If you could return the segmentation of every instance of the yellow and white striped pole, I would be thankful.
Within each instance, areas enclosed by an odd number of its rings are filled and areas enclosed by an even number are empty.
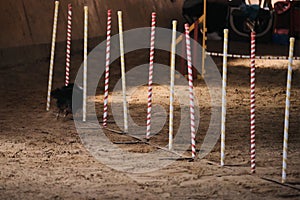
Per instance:
[[[87,65],[88,43],[88,6],[84,6],[84,55],[83,72],[83,122],[87,121],[86,120],[87,110]]]
[[[50,64],[49,71],[48,86],[47,97],[46,110],[48,111],[50,110],[51,94],[52,85],[53,73],[54,58],[55,50],[55,43],[56,39],[57,25],[58,15],[59,1],[55,1],[54,21],[53,23],[52,40],[51,49]]]
[[[128,133],[128,111],[127,107],[126,90],[126,82],[125,71],[125,67],[124,48],[124,43],[123,34],[122,15],[122,11],[119,11],[117,12],[118,16],[119,35],[120,46],[120,50],[121,68],[122,85],[123,101],[123,106],[124,124],[124,133]]]
[[[176,33],[177,21],[175,20],[173,20],[172,25],[172,34],[171,53],[171,59],[170,63],[171,67],[170,72],[170,99],[169,118],[169,150],[172,150],[173,146],[173,120],[174,110],[173,106],[174,100],[174,95],[175,69],[175,62],[176,44]]]
[[[228,29],[224,29],[224,35],[223,54],[223,66],[222,93],[222,107],[221,126],[221,166],[224,166],[225,154],[225,131],[226,113],[226,92],[227,74],[227,62],[228,44]]]
[[[286,178],[287,160],[288,142],[288,135],[289,121],[289,117],[290,99],[290,95],[292,76],[292,68],[293,58],[294,44],[295,38],[290,38],[289,56],[288,65],[287,81],[286,98],[285,116],[284,125],[284,130],[283,149],[283,156],[282,175],[282,183],[284,183],[286,182]]]

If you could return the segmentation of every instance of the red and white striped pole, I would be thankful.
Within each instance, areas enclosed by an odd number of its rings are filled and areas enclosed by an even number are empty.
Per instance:
[[[251,75],[250,82],[250,123],[251,143],[251,153],[250,151],[251,157],[251,173],[255,173],[255,159],[256,155],[255,148],[255,40],[256,34],[253,30],[251,33],[251,67],[250,65],[251,70],[250,77]]]
[[[191,48],[189,32],[189,25],[187,24],[185,24],[185,28],[186,46],[187,59],[188,71],[188,75],[189,89],[190,107],[190,119],[191,137],[191,145],[192,155],[192,159],[194,159],[196,155],[195,138],[195,127],[194,102],[193,83],[193,74],[191,52]]]
[[[105,77],[105,81],[104,98],[104,104],[103,123],[103,127],[107,127],[108,105],[108,97],[109,79],[109,73],[110,55],[110,49],[111,31],[111,10],[108,10],[107,13],[107,31],[106,48],[106,60]]]
[[[72,5],[70,4],[68,4],[68,9],[67,26],[67,37],[66,54],[66,67],[65,82],[65,86],[67,86],[69,85],[70,67],[70,62],[71,44],[71,40],[72,22]]]
[[[148,139],[150,138],[151,130],[151,119],[152,101],[152,92],[153,74],[154,61],[155,37],[155,33],[156,17],[156,13],[154,12],[152,13],[151,26],[151,32],[150,53],[149,72],[148,91],[148,96],[147,115],[147,126],[146,139]]]
[[[88,66],[88,61],[87,63],[88,55],[88,6],[84,6],[84,42],[83,47],[84,49],[83,54],[84,52],[83,59],[84,57],[83,62],[83,107],[82,111],[83,115],[83,122],[86,122],[87,112],[87,80],[88,72],[87,74]]]

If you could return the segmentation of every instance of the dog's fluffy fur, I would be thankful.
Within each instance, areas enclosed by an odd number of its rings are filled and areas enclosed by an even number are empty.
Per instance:
[[[56,99],[56,104],[59,111],[57,115],[57,117],[58,117],[60,113],[64,113],[65,118],[68,114],[72,113],[75,114],[79,108],[80,109],[82,106],[82,88],[76,85],[76,84],[71,83],[67,86],[64,86],[60,88],[57,88],[51,92],[51,96],[55,99]],[[73,96],[81,100],[80,101],[79,100],[75,106],[74,103],[72,101]]]

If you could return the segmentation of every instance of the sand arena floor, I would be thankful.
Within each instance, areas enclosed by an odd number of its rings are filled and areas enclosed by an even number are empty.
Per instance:
[[[71,116],[64,119],[55,120],[55,107],[53,106],[50,112],[45,112],[45,106],[48,70],[49,60],[32,61],[16,66],[1,68],[0,91],[1,97],[0,110],[1,114],[0,123],[0,199],[7,199],[300,199],[300,131],[299,127],[300,111],[300,61],[294,62],[291,100],[287,181],[287,185],[280,185],[281,175],[283,131],[287,66],[287,61],[278,61],[260,60],[256,62],[256,153],[257,174],[250,175],[250,155],[249,90],[249,60],[235,59],[228,59],[228,72],[226,138],[226,166],[221,168],[218,164],[220,157],[220,141],[216,144],[211,152],[202,159],[191,162],[184,160],[179,160],[164,168],[153,172],[137,174],[133,174],[117,171],[96,160],[85,147],[80,139]],[[200,125],[196,136],[198,150],[210,120],[210,99],[205,83],[201,80],[195,80],[195,93],[199,101],[199,106],[201,114]],[[147,86],[137,88],[136,92],[128,99],[131,116],[136,123],[142,126],[146,126]],[[155,85],[153,89],[155,103],[168,110],[169,93],[168,86]],[[55,74],[53,88],[62,86],[64,74],[64,54],[59,54],[56,59]],[[156,149],[148,145],[138,143],[134,144],[119,144],[119,147],[133,153],[137,152],[146,154]],[[149,55],[142,52],[126,55],[128,69],[142,62],[146,63]],[[168,127],[167,122],[162,130],[153,137],[152,141],[162,146],[166,146],[168,139]],[[96,97],[90,98],[96,102],[97,115],[101,121],[103,96],[103,83],[99,83],[99,91]],[[72,55],[72,70],[71,78],[73,81],[82,59],[82,54]],[[271,53],[280,47],[283,55],[287,55],[286,47],[264,45],[258,49],[258,53]],[[136,141],[128,136],[120,135],[105,131],[108,138],[113,142],[128,141]],[[113,62],[111,69],[111,83],[116,83],[120,78],[119,62]],[[175,102],[175,132],[179,123],[180,105]],[[157,59],[164,63],[168,64],[169,59],[168,54],[162,52],[157,54]],[[248,45],[238,44],[231,47],[231,51],[239,51]],[[210,48],[220,49],[221,43],[211,43]],[[215,61],[221,71],[221,59],[216,57]],[[118,129],[115,123],[109,123],[109,128]],[[109,121],[114,120],[110,114]]]

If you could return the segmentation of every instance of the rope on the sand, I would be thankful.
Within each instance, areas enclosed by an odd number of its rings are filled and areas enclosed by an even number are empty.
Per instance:
[[[176,44],[176,32],[177,22],[178,21],[174,20],[172,22],[172,34],[171,53],[171,60],[170,64],[171,68],[170,73],[170,100],[169,119],[169,150],[172,150],[173,146],[173,116],[174,110],[173,106],[174,100],[174,95],[175,69],[175,62]]]
[[[227,61],[228,43],[228,29],[224,29],[224,36],[223,57],[223,68],[222,87],[222,105],[221,124],[221,166],[224,166],[225,154],[225,130],[226,112],[226,92],[227,74]]]
[[[122,86],[123,100],[124,126],[124,132],[127,133],[128,131],[128,112],[127,107],[126,92],[126,88],[125,71],[125,67],[124,50],[124,46],[122,20],[122,11],[119,11],[117,12],[118,16],[119,36],[120,44],[120,50],[121,68]]]
[[[255,173],[255,166],[256,168],[255,161],[256,154],[255,149],[255,40],[256,34],[253,30],[251,33],[251,55],[250,74],[250,123],[251,145],[251,149],[250,153],[251,155],[251,173]]]
[[[196,155],[195,135],[195,120],[194,101],[193,82],[193,72],[192,67],[191,48],[189,32],[189,25],[187,24],[185,24],[185,29],[186,47],[187,58],[188,74],[189,91],[190,105],[190,119],[191,137],[191,145],[192,155],[192,159],[195,159]]]
[[[65,82],[65,86],[67,86],[69,85],[70,67],[70,62],[71,44],[71,40],[72,22],[72,5],[70,4],[68,4],[67,28],[67,36],[66,53],[66,67]]]
[[[56,39],[57,25],[58,13],[59,1],[55,1],[54,21],[53,24],[52,40],[51,49],[50,63],[49,72],[48,86],[47,97],[46,110],[48,111],[50,110],[51,94],[52,85],[53,73],[54,58],[55,50],[55,43]]]
[[[151,119],[152,101],[152,92],[153,74],[154,58],[155,40],[155,33],[156,17],[156,13],[154,12],[152,13],[151,26],[151,30],[150,49],[150,56],[149,67],[149,71],[148,90],[148,95],[147,114],[147,124],[146,135],[146,139],[148,139],[150,138],[151,130]]]
[[[274,60],[286,60],[290,58],[286,56],[255,56],[255,59],[259,59]],[[227,57],[230,58],[237,58],[250,59],[251,57],[250,55],[246,55],[232,54],[227,54]],[[219,57],[223,57],[224,55],[223,53],[213,52],[206,52],[206,55]],[[293,60],[300,60],[300,57],[293,57]]]
[[[87,106],[87,52],[88,28],[88,7],[86,6],[84,6],[84,54],[83,71],[83,122],[87,121],[86,120],[87,110],[86,112]]]
[[[126,135],[138,140],[142,143],[149,145],[158,149],[160,149],[167,152],[171,153],[178,156],[179,157],[174,159],[179,160],[187,160],[192,161],[194,160],[189,157],[187,157],[175,151],[171,150],[170,150],[167,148],[162,147],[159,145],[152,142],[147,141],[149,140],[144,140],[144,139],[122,131],[116,130],[110,128],[106,128],[102,127],[105,130],[115,133],[119,134],[123,135],[121,134],[126,134]]]
[[[287,79],[286,98],[285,115],[284,126],[284,130],[283,149],[283,155],[282,174],[282,183],[285,183],[286,179],[287,159],[288,141],[288,137],[289,119],[290,99],[290,95],[292,76],[292,67],[293,59],[294,43],[295,39],[294,38],[290,38],[289,57],[288,68]]]
[[[111,10],[108,10],[107,13],[107,32],[106,49],[106,59],[105,76],[105,81],[104,86],[105,84],[104,93],[104,103],[103,110],[104,108],[103,117],[103,126],[106,127],[107,127],[108,106],[108,98],[109,80],[109,73],[110,65],[109,67],[110,57],[110,50],[111,32]]]

